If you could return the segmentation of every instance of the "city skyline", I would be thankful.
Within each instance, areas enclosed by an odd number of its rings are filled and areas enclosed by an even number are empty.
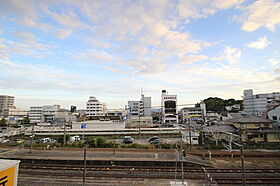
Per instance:
[[[33,1],[29,0],[19,1],[14,0],[8,1],[0,0],[0,94],[15,96],[15,105],[20,108],[27,109],[31,106],[49,104],[59,104],[63,107],[74,105],[85,108],[85,103],[89,96],[95,96],[101,101],[107,103],[109,108],[121,108],[130,100],[138,100],[140,96],[140,90],[142,86],[145,95],[152,96],[152,105],[160,105],[160,98],[161,90],[166,89],[169,93],[178,95],[178,103],[196,103],[209,97],[215,97],[241,99],[244,89],[253,89],[255,93],[279,92],[280,78],[280,34],[279,30],[280,16],[280,2],[276,0],[240,0],[162,1],[84,1],[80,2],[72,1]]]

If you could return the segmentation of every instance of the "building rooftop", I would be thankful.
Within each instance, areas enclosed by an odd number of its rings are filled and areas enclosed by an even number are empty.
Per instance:
[[[272,121],[264,118],[254,116],[250,116],[249,115],[245,116],[240,117],[242,118],[237,118],[229,120],[230,121],[234,123],[272,123]]]

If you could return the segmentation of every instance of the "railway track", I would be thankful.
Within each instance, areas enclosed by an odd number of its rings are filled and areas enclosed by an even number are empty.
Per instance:
[[[141,178],[174,179],[175,175],[179,180],[182,176],[181,170],[178,163],[178,168],[176,171],[175,167],[142,167],[120,166],[91,166],[87,167],[86,172],[86,176],[91,178],[95,177],[134,178]],[[54,177],[58,177],[81,178],[83,173],[83,167],[76,165],[75,166],[71,165],[33,165],[21,164],[19,171],[19,175],[35,175],[41,177],[50,176]],[[280,169],[246,169],[246,183],[250,185],[280,185]],[[225,169],[207,168],[206,171],[219,185],[223,185],[242,184],[242,173],[241,169]],[[205,180],[205,172],[200,168],[188,168],[183,169],[184,174],[183,175],[184,179]]]

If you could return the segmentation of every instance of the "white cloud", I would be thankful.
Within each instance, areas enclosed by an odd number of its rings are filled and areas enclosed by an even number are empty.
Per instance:
[[[257,40],[252,42],[250,42],[246,45],[250,48],[261,49],[265,49],[271,42],[268,41],[267,37],[261,37]]]
[[[87,51],[77,54],[75,58],[82,61],[86,61],[93,64],[104,63],[112,61],[114,59],[112,55],[107,52],[103,50],[89,49]],[[117,60],[116,58],[115,60]]]
[[[60,29],[56,31],[55,34],[58,38],[63,39],[67,38],[68,37],[72,34],[72,31],[69,29]]]
[[[244,13],[243,14],[239,19],[239,20],[242,24],[242,25],[241,29],[245,31],[254,31],[260,28],[260,27],[264,27],[272,31],[275,31],[276,26],[280,24],[280,13],[279,15],[280,9],[280,2],[277,0],[258,0],[253,3],[249,5],[246,7],[242,8]]]
[[[235,64],[238,63],[240,58],[241,58],[242,54],[241,50],[237,48],[233,48],[228,46],[227,45],[224,49],[223,53],[219,56],[211,59],[214,60],[220,61],[222,60],[226,61],[231,64]]]
[[[200,1],[196,0],[191,0],[185,1],[186,0],[181,0],[178,2],[177,9],[180,18],[185,19],[187,24],[190,20],[190,19],[201,18],[206,18],[210,16],[215,14],[218,10],[222,10],[232,8],[237,8],[246,0],[204,0]]]
[[[280,59],[269,59],[269,63],[273,66],[278,66],[276,65],[280,64]]]
[[[186,56],[179,58],[179,62],[183,64],[190,64],[195,63],[200,61],[209,59],[209,57],[205,55],[189,55],[187,56]]]

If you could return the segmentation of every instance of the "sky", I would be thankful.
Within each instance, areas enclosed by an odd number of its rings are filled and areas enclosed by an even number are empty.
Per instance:
[[[152,96],[152,105],[160,105],[161,90],[166,89],[169,94],[176,94],[178,98],[178,104],[196,103],[209,97],[214,97],[242,99],[244,89],[253,89],[255,93],[278,92],[280,87],[280,0],[274,0],[133,0],[47,0],[41,1],[33,0],[0,0],[0,94],[15,96],[15,107],[27,109],[32,106],[59,104],[66,109],[75,104],[80,109],[84,108],[89,96],[95,96],[101,101],[107,103],[107,108],[123,108],[128,100],[139,100],[141,88],[146,96]]]

